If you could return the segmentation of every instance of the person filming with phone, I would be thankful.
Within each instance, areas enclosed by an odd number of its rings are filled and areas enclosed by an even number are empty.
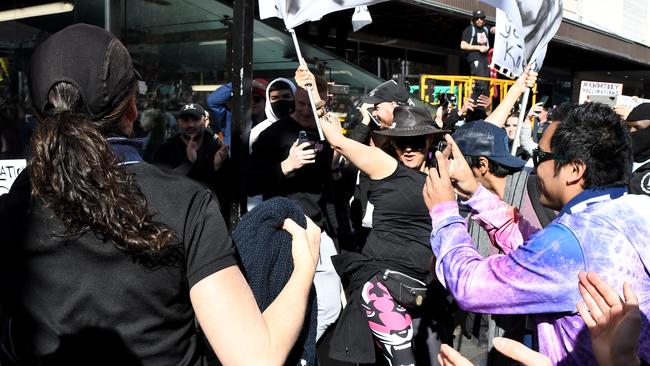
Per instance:
[[[320,259],[314,281],[317,295],[318,313],[317,340],[338,317],[341,308],[340,293],[340,281],[329,258],[337,252],[324,211],[324,192],[330,188],[331,176],[330,166],[333,159],[333,151],[327,142],[320,141],[307,90],[298,87],[294,96],[295,108],[292,114],[280,118],[259,134],[257,140],[252,146],[252,150],[246,170],[246,192],[249,196],[262,195],[264,200],[279,196],[285,197],[297,203],[304,211],[321,229]],[[320,105],[325,106],[327,97],[327,82],[310,74],[307,79],[296,79],[296,83],[311,84],[322,94],[313,93],[314,98],[321,101]]]

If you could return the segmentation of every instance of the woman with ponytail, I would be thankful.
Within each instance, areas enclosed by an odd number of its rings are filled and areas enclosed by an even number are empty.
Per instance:
[[[129,139],[137,113],[135,102],[139,77],[122,42],[103,29],[79,23],[54,34],[37,48],[30,63],[30,94],[40,123],[32,138],[28,168],[19,176],[10,193],[0,199],[0,223],[4,235],[0,241],[0,297],[4,316],[0,344],[0,362],[11,365],[56,364],[201,365],[207,361],[195,318],[222,364],[283,364],[301,329],[318,254],[320,230],[308,220],[307,230],[288,219],[283,226],[292,236],[294,269],[291,278],[275,301],[262,314],[235,260],[235,254],[216,200],[209,191],[183,177],[171,175],[143,162],[133,141]]]

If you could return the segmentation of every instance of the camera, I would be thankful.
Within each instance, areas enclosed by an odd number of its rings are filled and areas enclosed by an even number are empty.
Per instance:
[[[442,152],[447,148],[448,144],[446,141],[442,140],[443,141],[439,141],[439,142],[435,148],[432,147],[427,154],[427,165],[432,168],[437,168],[437,160],[435,156],[435,152],[438,151]]]
[[[442,106],[447,105],[451,106],[455,106],[457,102],[457,98],[455,94],[451,93],[440,93],[439,96],[439,104]]]

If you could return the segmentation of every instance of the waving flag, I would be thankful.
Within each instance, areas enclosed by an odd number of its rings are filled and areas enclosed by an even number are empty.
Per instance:
[[[319,20],[325,15],[334,12],[347,9],[361,7],[386,1],[388,0],[259,0],[260,18],[264,19],[272,17],[278,17],[283,19],[287,29],[292,29],[306,22]],[[358,17],[368,25],[369,14],[366,9],[356,9],[354,14],[359,13]]]
[[[497,8],[495,40],[493,57],[491,66],[503,74],[511,78],[521,75],[526,65],[531,63],[535,64],[534,68],[537,72],[542,66],[548,44],[558,30],[562,20],[562,0],[481,0],[484,2]]]

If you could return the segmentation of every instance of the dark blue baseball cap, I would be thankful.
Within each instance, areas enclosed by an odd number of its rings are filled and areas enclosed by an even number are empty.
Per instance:
[[[496,162],[507,167],[521,169],[525,165],[525,161],[510,154],[508,136],[504,130],[491,123],[486,122],[482,120],[467,123],[457,129],[452,136],[462,153],[467,156],[484,157]]]

